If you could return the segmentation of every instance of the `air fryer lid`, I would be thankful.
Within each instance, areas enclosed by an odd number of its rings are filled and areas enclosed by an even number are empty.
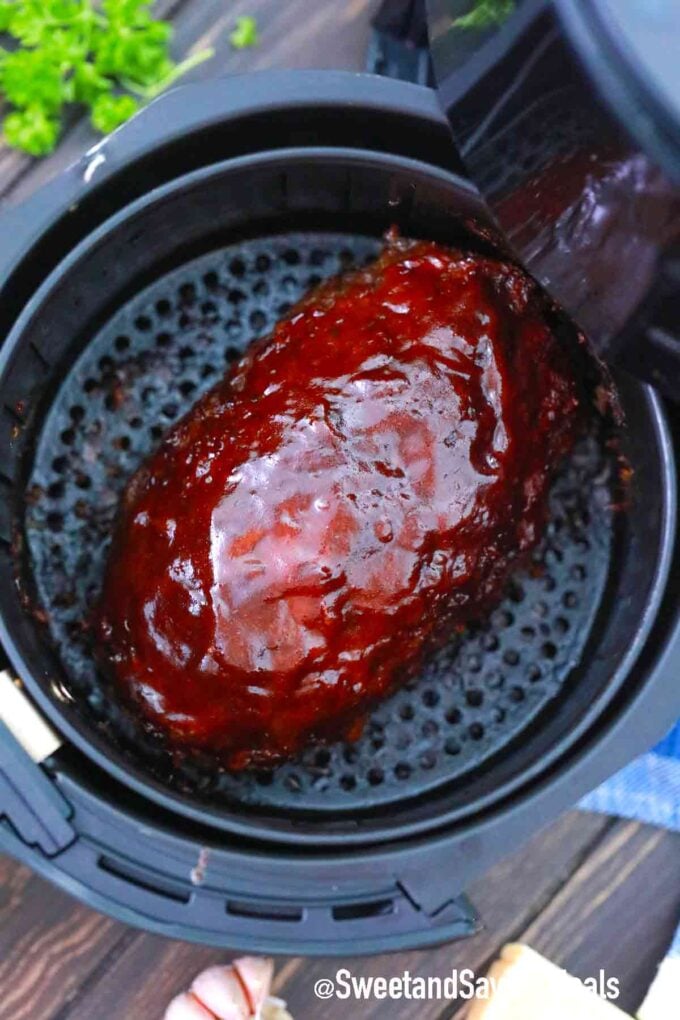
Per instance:
[[[465,0],[429,0],[432,49],[439,94],[464,163],[523,262],[580,326],[606,360],[624,364],[639,377],[652,381],[672,397],[680,360],[680,340],[672,310],[678,298],[678,241],[680,234],[680,92],[678,86],[677,41],[680,36],[680,10],[675,0],[639,5],[606,0],[585,4],[570,0],[521,0],[506,18],[479,28],[458,19],[470,9]]]
[[[256,948],[337,951],[329,905],[318,913],[301,908],[266,936],[238,902],[269,898],[296,902],[372,894],[385,888],[400,899],[396,912],[350,916],[358,950],[411,944],[451,935],[458,920],[451,899],[474,874],[661,733],[680,710],[667,678],[674,649],[665,639],[674,617],[662,611],[674,538],[673,450],[663,412],[651,390],[622,378],[622,396],[630,421],[622,449],[637,472],[625,512],[613,514],[614,475],[608,453],[588,443],[556,488],[552,523],[536,575],[514,584],[495,618],[433,664],[434,672],[378,710],[358,749],[341,747],[311,751],[303,763],[266,774],[216,777],[211,768],[175,769],[165,750],[130,728],[91,672],[79,623],[92,597],[112,511],[128,472],[158,438],[157,427],[182,411],[252,334],[265,328],[317,276],[374,252],[383,229],[397,218],[404,234],[456,239],[464,218],[480,213],[474,196],[459,177],[402,153],[299,147],[213,162],[127,205],[104,224],[92,213],[120,197],[120,180],[140,155],[134,145],[121,157],[122,131],[108,166],[106,146],[96,203],[89,204],[89,231],[36,291],[10,332],[2,356],[3,431],[10,456],[1,493],[0,598],[3,642],[27,689],[71,744],[50,763],[49,774],[73,829],[52,860],[12,843],[10,847],[99,906],[169,933]],[[57,213],[74,177],[55,190],[51,237],[63,237],[71,217],[84,216],[94,185],[85,182],[80,210]],[[422,137],[433,110],[427,93],[395,84],[394,107],[423,105],[411,138]],[[197,904],[206,900],[188,876],[201,861],[201,846],[210,848],[211,905],[197,921]],[[18,559],[23,589],[48,609],[48,627],[27,610],[15,583],[17,530],[23,541]],[[184,131],[215,96],[214,85],[188,91]],[[27,242],[21,278],[39,277],[48,252]],[[355,77],[331,76],[345,80],[344,129],[358,109]],[[220,137],[230,123],[228,87],[220,82],[222,108],[213,114]],[[169,891],[163,903],[140,899],[139,887],[164,886]],[[160,143],[145,172],[168,167]],[[325,76],[303,78],[323,100]],[[279,76],[269,90],[281,100],[286,91]],[[166,117],[167,131],[182,130],[181,118]],[[233,911],[222,903],[230,882]],[[37,780],[25,800],[37,797]]]

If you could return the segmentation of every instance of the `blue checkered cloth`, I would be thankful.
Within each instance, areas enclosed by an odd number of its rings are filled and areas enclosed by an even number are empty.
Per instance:
[[[680,723],[654,749],[638,758],[604,783],[581,801],[580,808],[630,818],[680,832]],[[668,955],[680,957],[680,927],[679,927]]]

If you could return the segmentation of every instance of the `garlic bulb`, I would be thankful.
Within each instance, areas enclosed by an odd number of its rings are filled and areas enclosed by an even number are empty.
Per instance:
[[[269,996],[274,967],[273,962],[270,958],[242,957],[227,965],[210,967],[200,973],[194,980],[190,990],[176,997],[167,1008],[164,1020],[292,1020],[283,1001]]]

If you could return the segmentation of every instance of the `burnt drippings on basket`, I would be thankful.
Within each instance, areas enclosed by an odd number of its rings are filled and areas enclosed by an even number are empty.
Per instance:
[[[423,243],[392,241],[375,264],[319,286],[245,356],[169,433],[127,488],[96,619],[101,650],[119,685],[149,721],[179,746],[213,751],[232,768],[291,757],[314,739],[353,739],[367,711],[399,682],[409,678],[441,636],[484,614],[498,599],[510,573],[538,540],[546,518],[547,494],[555,469],[582,429],[584,400],[574,360],[553,333],[545,300],[534,282],[509,262]]]

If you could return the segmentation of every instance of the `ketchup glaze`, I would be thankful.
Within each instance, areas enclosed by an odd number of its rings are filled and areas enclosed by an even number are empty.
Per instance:
[[[314,739],[356,738],[366,712],[398,682],[413,674],[427,649],[490,608],[518,560],[538,540],[546,515],[548,489],[556,466],[570,448],[580,428],[580,389],[570,357],[548,326],[544,299],[534,281],[511,263],[422,242],[392,242],[374,265],[320,285],[267,338],[252,344],[240,362],[172,430],[127,487],[95,620],[100,653],[124,694],[173,745],[211,751],[231,769],[288,758]]]

